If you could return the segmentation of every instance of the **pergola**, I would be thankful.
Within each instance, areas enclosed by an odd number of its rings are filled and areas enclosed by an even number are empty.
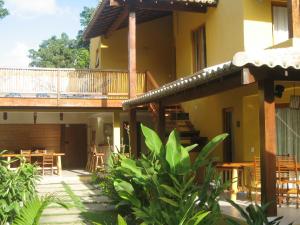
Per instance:
[[[276,200],[276,134],[274,81],[300,81],[300,49],[294,48],[283,48],[281,49],[274,49],[258,51],[252,53],[244,52],[238,53],[234,56],[232,61],[228,62],[204,69],[194,74],[177,80],[167,84],[157,89],[144,94],[143,95],[123,102],[123,108],[131,112],[132,121],[136,121],[133,110],[143,105],[155,102],[158,106],[158,113],[159,117],[157,126],[160,136],[163,137],[165,131],[164,110],[165,106],[205,97],[254,83],[258,84],[259,105],[260,137],[261,177],[261,185],[262,203],[274,202],[268,212],[271,217],[277,214]],[[131,142],[135,142],[137,136],[133,136]],[[136,127],[135,123],[130,125]]]

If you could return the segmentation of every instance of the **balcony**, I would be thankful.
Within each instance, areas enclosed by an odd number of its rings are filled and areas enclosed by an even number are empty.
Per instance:
[[[0,68],[0,106],[7,106],[11,107],[22,106],[38,106],[61,107],[121,107],[121,101],[128,99],[129,86],[128,85],[128,72],[117,70],[98,70],[86,69],[84,70],[70,69],[34,68],[24,69]],[[137,93],[139,95],[149,90],[153,87],[151,74],[148,72],[137,72]]]

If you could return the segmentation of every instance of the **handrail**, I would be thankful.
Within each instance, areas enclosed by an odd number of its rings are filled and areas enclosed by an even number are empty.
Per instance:
[[[146,69],[146,73],[145,71],[147,78],[147,85],[146,85],[147,87],[147,91],[154,89],[159,88],[159,85],[156,81],[153,76],[148,69],[147,71]],[[151,84],[152,89],[149,89],[148,86],[149,88],[148,81],[150,85]]]
[[[24,69],[4,68],[0,68],[0,97],[38,97],[45,98],[94,98],[127,99],[129,90],[128,83],[128,71],[118,70],[81,69],[65,69],[43,68],[28,68]],[[146,73],[137,72],[137,94],[141,94],[145,92],[146,88]]]

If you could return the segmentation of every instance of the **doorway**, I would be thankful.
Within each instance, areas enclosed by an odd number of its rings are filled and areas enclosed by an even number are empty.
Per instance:
[[[234,138],[233,131],[233,108],[224,108],[223,111],[223,132],[229,134],[227,138],[224,140],[223,147],[223,161],[226,162],[233,162],[234,158],[234,147],[233,136]]]
[[[62,141],[61,143],[62,147],[61,148],[65,155],[62,160],[63,162],[63,167],[67,169],[73,169],[84,168],[86,164],[87,158],[87,125],[83,124],[73,124],[71,125],[67,124],[61,126]]]

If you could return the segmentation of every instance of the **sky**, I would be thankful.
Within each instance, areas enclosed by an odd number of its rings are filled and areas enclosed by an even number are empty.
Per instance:
[[[4,0],[5,6],[11,14],[0,21],[0,67],[10,67],[21,68],[28,67],[30,60],[28,57],[28,50],[33,48],[37,49],[40,43],[54,35],[59,35],[63,32],[67,33],[71,38],[75,38],[77,33],[80,28],[80,19],[79,15],[84,6],[92,7],[96,7],[99,0]]]

